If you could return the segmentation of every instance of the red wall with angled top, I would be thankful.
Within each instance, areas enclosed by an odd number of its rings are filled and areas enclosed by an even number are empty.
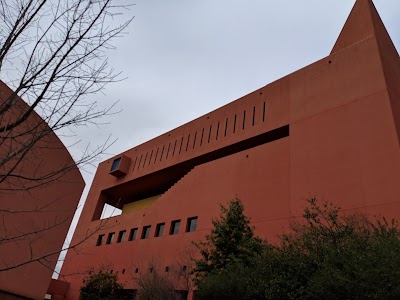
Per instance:
[[[81,246],[82,255],[69,252],[61,273],[68,275],[108,263],[130,290],[137,288],[132,278],[135,270],[146,272],[146,262],[154,262],[162,268],[173,265],[179,257],[191,247],[191,241],[202,240],[212,227],[211,220],[219,216],[219,205],[237,196],[244,202],[246,215],[251,218],[257,234],[272,241],[287,228],[290,219],[301,215],[306,203],[305,199],[312,197],[337,204],[345,210],[361,210],[373,215],[400,218],[400,184],[400,151],[399,147],[400,111],[400,60],[371,0],[358,0],[331,54],[325,58],[214,111],[108,160],[99,165],[74,237],[75,241],[81,239],[87,231],[102,227],[98,234],[118,233],[127,229],[126,237],[118,244],[115,239],[111,244],[96,246],[97,236]],[[104,220],[98,220],[105,202],[119,207],[154,194],[162,194],[150,207]],[[112,162],[123,155],[131,160],[126,175],[117,178],[109,174]],[[67,279],[71,283],[66,299],[77,299],[83,275],[73,275]],[[129,230],[136,227],[141,234],[144,225],[151,227],[151,238],[128,241]],[[197,231],[185,232],[187,218],[198,216]],[[181,220],[179,235],[168,235],[173,220]],[[165,222],[164,236],[154,237],[156,225]]]
[[[31,299],[44,299],[51,280],[52,275],[84,186],[84,181],[70,154],[56,135],[51,131],[30,149],[14,172],[19,178],[8,176],[6,180],[0,182],[0,299],[12,296],[5,294],[11,294]],[[25,122],[10,133],[17,136],[27,130],[49,130],[48,125],[34,112]],[[33,184],[25,178],[37,178],[66,167],[70,170],[57,180],[41,185],[44,181],[36,180],[33,185],[39,185],[31,189],[25,189]],[[10,119],[27,110],[29,106],[19,97],[12,109],[10,114],[2,114],[0,121],[1,127]],[[0,133],[0,160],[13,148],[13,143],[2,137],[10,132]],[[0,80],[0,105],[14,93]],[[0,178],[6,174],[11,164],[4,164],[0,171]],[[23,139],[29,138],[27,134]],[[16,137],[14,142],[19,141]]]

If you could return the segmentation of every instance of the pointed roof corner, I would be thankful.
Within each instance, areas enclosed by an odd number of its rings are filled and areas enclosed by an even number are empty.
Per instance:
[[[339,36],[331,52],[331,54],[335,53],[343,49],[373,36],[374,36],[378,39],[383,38],[385,39],[390,38],[376,9],[375,6],[371,0],[356,0],[355,4]]]

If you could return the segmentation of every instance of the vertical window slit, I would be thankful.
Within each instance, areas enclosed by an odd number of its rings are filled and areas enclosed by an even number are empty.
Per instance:
[[[165,145],[163,145],[162,150],[160,157],[160,161],[161,161],[163,156]]]
[[[140,167],[140,166],[143,154],[140,156],[140,157],[138,165],[138,170]]]
[[[148,165],[150,165],[152,157],[153,151],[152,149],[151,153],[148,163]]]
[[[217,127],[216,136],[216,140],[218,140],[218,136],[219,130],[220,122],[218,122]]]
[[[242,129],[245,129],[245,123],[246,115],[246,111],[244,110],[243,116],[243,120]]]
[[[181,153],[183,141],[183,137],[182,136],[181,140],[179,152],[179,155]]]
[[[256,125],[255,124],[255,116],[256,108],[257,107],[253,106],[253,113],[252,122],[252,126]]]
[[[202,131],[200,143],[200,146],[202,146],[203,139],[204,133],[204,129],[203,127]]]
[[[210,125],[210,127],[208,139],[208,143],[210,143],[211,133],[212,129],[212,125]]]
[[[186,147],[186,152],[187,152],[189,144],[190,139],[190,135],[189,133]]]
[[[174,146],[173,150],[172,157],[174,157],[175,150],[176,148],[177,140],[175,140]]]
[[[193,150],[195,147],[195,146],[197,135],[197,130],[195,133],[193,145]]]
[[[227,117],[226,120],[225,127],[224,136],[228,135],[227,134],[228,120],[228,119]]]
[[[136,165],[137,159],[139,157],[136,157],[133,165],[132,172],[134,170]]]
[[[159,149],[158,147],[156,153],[153,164],[156,162],[157,157]]]
[[[264,123],[265,120],[266,106],[265,100],[263,103],[263,118],[262,119]]]
[[[166,158],[167,159],[169,154],[171,143],[169,143],[167,151]]]
[[[236,124],[237,116],[235,113],[234,119],[233,132],[234,134],[236,129]]]
[[[148,151],[145,156],[144,162],[142,167],[144,168],[146,161],[148,153]]]

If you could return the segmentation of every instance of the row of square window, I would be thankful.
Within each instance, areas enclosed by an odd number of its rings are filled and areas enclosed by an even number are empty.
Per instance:
[[[192,217],[187,219],[186,228],[185,232],[191,232],[196,231],[197,225],[197,217]],[[179,231],[181,220],[176,220],[171,222],[171,225],[169,235],[174,235],[179,233]],[[156,229],[154,237],[159,237],[164,235],[165,223],[160,223],[156,225]],[[150,237],[151,225],[143,227],[140,239],[146,239]],[[137,238],[138,228],[132,228],[129,235],[128,241],[132,241]],[[118,233],[117,243],[121,243],[123,241],[126,234],[126,230],[123,230]],[[109,233],[105,244],[111,244],[113,241],[115,236],[115,232],[111,232],[113,233]],[[103,235],[99,235],[96,245],[100,246],[104,244],[105,234],[101,234]]]

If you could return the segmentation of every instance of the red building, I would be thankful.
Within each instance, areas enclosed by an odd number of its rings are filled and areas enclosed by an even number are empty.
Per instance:
[[[31,108],[0,80],[0,105],[1,109],[0,118],[0,138],[0,299],[44,299],[50,283],[52,275],[84,186],[84,181],[70,154],[63,144],[42,119],[34,112],[24,121],[11,130],[6,127],[18,120]],[[3,105],[10,99],[16,100],[6,113]]]
[[[175,263],[180,254],[191,245],[191,241],[203,239],[212,227],[211,220],[219,215],[219,204],[237,196],[244,202],[247,215],[251,218],[257,234],[271,240],[288,228],[288,220],[301,214],[308,198],[312,196],[337,204],[347,210],[356,209],[375,215],[400,218],[400,150],[399,146],[400,122],[400,58],[371,0],[357,0],[355,5],[332,51],[327,57],[255,91],[231,103],[106,161],[99,166],[73,239],[79,240],[100,226],[105,226],[97,236],[80,247],[81,255],[70,251],[62,270],[65,275],[82,272],[101,263],[110,264],[128,289],[136,289],[132,273],[146,272],[146,262],[153,261],[166,270]],[[78,299],[83,274],[66,277],[71,284],[65,299]],[[122,215],[104,220],[99,219],[105,203],[122,209]]]

